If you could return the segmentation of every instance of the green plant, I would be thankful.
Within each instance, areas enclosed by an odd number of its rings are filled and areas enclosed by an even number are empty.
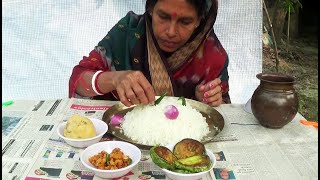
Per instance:
[[[283,3],[283,7],[286,9],[288,17],[287,30],[287,44],[286,49],[288,53],[289,46],[290,44],[289,45],[290,37],[290,17],[291,13],[294,13],[296,8],[302,8],[302,5],[299,0],[278,0]]]

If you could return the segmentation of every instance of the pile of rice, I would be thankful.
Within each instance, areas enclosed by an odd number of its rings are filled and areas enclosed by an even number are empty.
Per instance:
[[[205,118],[202,114],[192,107],[187,103],[184,107],[181,100],[177,100],[177,98],[170,98],[166,97],[157,105],[140,105],[136,106],[133,110],[129,112],[124,116],[124,120],[121,125],[124,134],[134,140],[141,144],[153,146],[156,145],[163,145],[174,144],[185,138],[191,138],[200,141],[203,137],[209,133],[209,128]],[[174,120],[167,119],[164,113],[164,110],[167,105],[174,105],[178,109],[179,113],[178,117]]]

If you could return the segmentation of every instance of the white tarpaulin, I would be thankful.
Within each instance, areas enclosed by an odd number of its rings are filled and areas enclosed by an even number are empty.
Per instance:
[[[130,10],[141,15],[144,11],[145,0],[70,0],[66,1],[62,0],[53,1],[45,0],[2,0],[2,34],[3,38],[2,47],[2,101],[22,99],[48,99],[68,97],[68,83],[73,67],[81,60],[83,56],[87,56],[94,47],[107,33],[112,26]],[[259,83],[255,76],[262,71],[262,2],[255,0],[220,0],[218,14],[214,28],[217,35],[229,56],[230,95],[233,103],[246,103]]]

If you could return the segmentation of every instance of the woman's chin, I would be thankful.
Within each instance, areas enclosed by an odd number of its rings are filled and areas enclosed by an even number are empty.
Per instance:
[[[160,49],[163,51],[167,53],[171,53],[177,50],[177,48],[175,47],[161,46],[160,44]]]

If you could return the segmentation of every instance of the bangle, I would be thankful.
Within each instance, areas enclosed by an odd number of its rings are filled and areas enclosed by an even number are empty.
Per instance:
[[[103,73],[103,71],[98,71],[93,75],[91,83],[93,91],[98,95],[103,95],[103,94],[100,89],[99,89],[97,84],[98,78],[99,75]]]
[[[98,73],[95,80],[95,84],[94,84],[97,92],[101,94],[104,94],[100,89],[98,85],[98,80],[100,75],[104,73],[102,72],[100,73]]]

